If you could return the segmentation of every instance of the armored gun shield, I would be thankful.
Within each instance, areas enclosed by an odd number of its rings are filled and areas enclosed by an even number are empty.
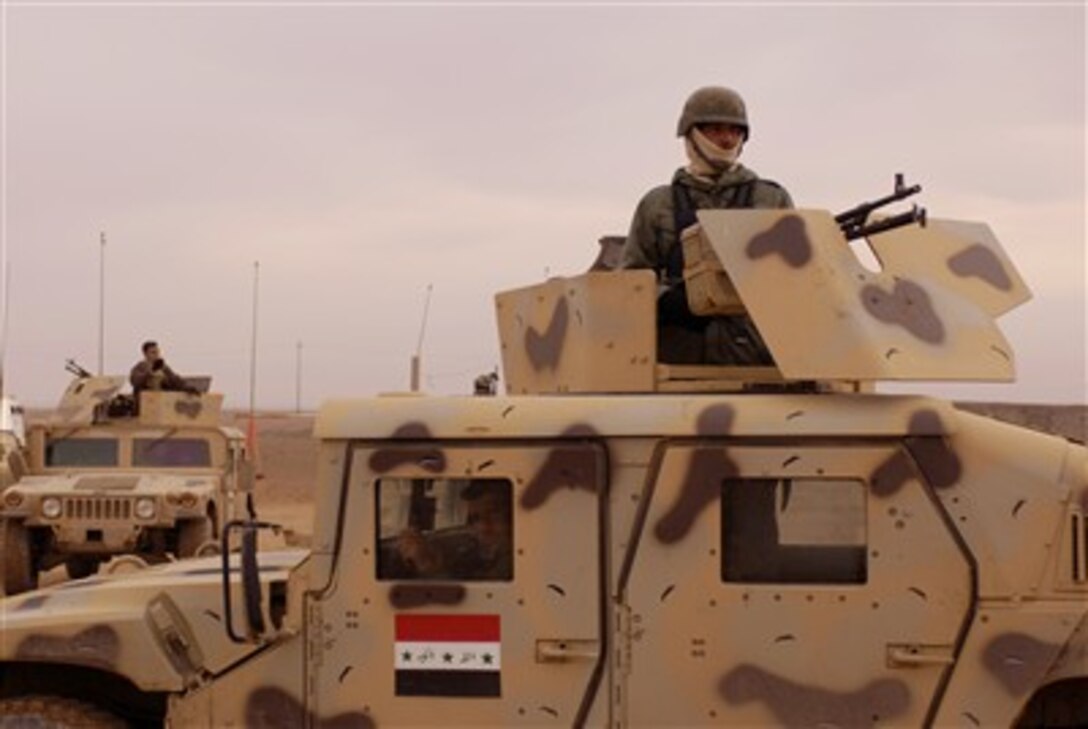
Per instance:
[[[102,376],[76,377],[68,386],[50,420],[51,424],[60,425],[85,425],[93,422],[96,408],[106,405],[124,386],[126,379],[122,376]]]
[[[910,226],[874,235],[869,242],[883,269],[876,273],[862,265],[831,215],[823,210],[699,211],[700,235],[720,262],[738,296],[765,339],[784,378],[792,380],[948,380],[1011,381],[1015,375],[1012,348],[996,326],[995,318],[1030,298],[1030,293],[987,225],[935,220],[929,227]]]

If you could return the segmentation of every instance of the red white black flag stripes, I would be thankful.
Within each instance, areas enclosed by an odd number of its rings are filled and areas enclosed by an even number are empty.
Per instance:
[[[498,615],[471,615],[399,614],[395,617],[395,694],[401,696],[446,696],[497,697],[501,695],[501,640],[500,619]]]

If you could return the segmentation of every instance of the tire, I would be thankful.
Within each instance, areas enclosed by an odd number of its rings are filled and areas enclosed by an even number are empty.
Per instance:
[[[0,524],[0,553],[3,559],[3,594],[12,595],[34,589],[38,586],[38,574],[30,538],[30,532],[21,521],[3,520]]]
[[[1059,681],[1038,689],[1026,707],[1015,725],[1015,729],[1083,729],[1088,726],[1088,678],[1080,677]]]
[[[96,557],[71,557],[65,562],[66,571],[71,579],[82,579],[91,576],[97,572],[100,562]]]
[[[177,557],[181,559],[196,556],[201,546],[214,538],[214,528],[210,518],[183,521],[177,528]]]
[[[95,706],[81,701],[54,696],[34,695],[28,696],[0,699],[0,729],[116,729],[125,729],[127,723],[114,715]]]

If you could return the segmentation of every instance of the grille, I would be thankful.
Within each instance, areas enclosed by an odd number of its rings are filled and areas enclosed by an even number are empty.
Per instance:
[[[132,500],[128,498],[104,497],[67,497],[64,502],[64,513],[67,518],[89,520],[122,520],[129,519],[132,514]]]

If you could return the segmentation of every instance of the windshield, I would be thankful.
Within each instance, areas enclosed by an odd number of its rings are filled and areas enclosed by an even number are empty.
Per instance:
[[[212,466],[210,445],[207,440],[196,438],[135,438],[133,442],[132,460],[135,467],[208,467]]]
[[[45,450],[45,466],[63,467],[70,466],[103,467],[118,466],[119,445],[117,439],[103,438],[68,438],[47,442]]]

